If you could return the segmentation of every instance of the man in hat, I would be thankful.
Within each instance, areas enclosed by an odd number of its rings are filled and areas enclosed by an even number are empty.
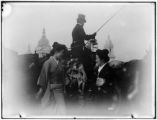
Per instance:
[[[74,58],[78,58],[80,62],[84,63],[83,62],[83,56],[84,52],[83,54],[83,49],[85,45],[84,40],[87,40],[94,39],[96,35],[96,33],[95,33],[91,35],[87,35],[84,30],[83,25],[84,27],[84,23],[86,23],[85,16],[86,15],[80,14],[79,14],[77,19],[77,23],[72,32],[72,34],[73,42],[71,46],[72,50],[72,55]]]

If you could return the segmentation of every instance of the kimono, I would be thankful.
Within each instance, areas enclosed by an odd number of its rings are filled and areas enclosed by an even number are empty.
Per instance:
[[[54,112],[55,115],[59,114],[60,115],[65,113],[65,108],[64,95],[63,90],[64,92],[64,72],[60,64],[55,60],[53,56],[51,56],[44,64],[41,71],[40,75],[38,79],[38,83],[37,83],[45,92],[44,96],[42,97],[41,102],[42,107],[46,108],[45,113],[50,113],[52,116]]]

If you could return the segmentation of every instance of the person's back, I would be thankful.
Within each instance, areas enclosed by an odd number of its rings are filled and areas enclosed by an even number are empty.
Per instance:
[[[80,45],[84,45],[84,41],[85,33],[83,29],[83,26],[79,24],[76,24],[76,25],[73,30],[72,33],[73,43]]]

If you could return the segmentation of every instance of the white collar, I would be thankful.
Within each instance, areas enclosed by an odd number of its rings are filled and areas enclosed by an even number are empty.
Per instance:
[[[98,71],[99,74],[100,72],[106,64],[105,62],[103,65],[99,66]]]
[[[52,57],[57,64],[59,63],[59,62],[53,55]]]

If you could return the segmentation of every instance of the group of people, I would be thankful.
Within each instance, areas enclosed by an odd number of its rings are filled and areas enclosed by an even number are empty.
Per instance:
[[[85,46],[84,40],[88,40],[95,39],[96,33],[94,33],[91,35],[86,35],[85,30],[84,32],[83,26],[86,21],[85,19],[85,15],[81,14],[79,14],[77,19],[77,23],[72,32],[73,41],[71,47],[71,57],[69,54],[68,50],[65,45],[61,44],[55,42],[52,49],[50,58],[44,62],[38,80],[37,84],[40,88],[36,95],[36,99],[41,101],[42,106],[50,106],[52,111],[57,111],[61,114],[62,112],[65,113],[65,94],[67,94],[73,91],[75,91],[76,86],[73,86],[74,89],[70,89],[69,86],[73,84],[69,84],[71,83],[76,83],[77,81],[77,87],[80,91],[81,95],[82,95],[93,89],[93,91],[96,95],[95,98],[100,101],[108,100],[113,92],[113,91],[112,87],[114,83],[110,81],[109,68],[108,62],[110,58],[108,57],[109,51],[106,49],[102,50],[98,49],[94,54],[94,58],[92,52],[87,48]],[[75,97],[76,93],[75,94],[74,92],[73,97]],[[87,53],[85,52],[89,53],[91,54],[85,54]],[[67,68],[67,64],[68,66],[70,68]]]

